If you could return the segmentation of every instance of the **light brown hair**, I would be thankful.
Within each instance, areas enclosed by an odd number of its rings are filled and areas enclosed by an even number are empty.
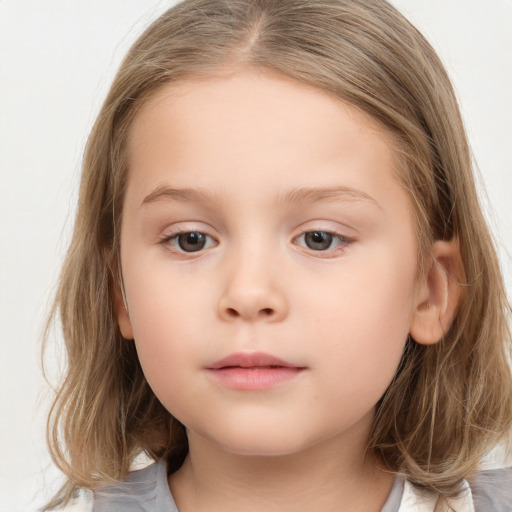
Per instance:
[[[48,441],[53,458],[69,481],[48,507],[64,504],[80,487],[93,488],[103,482],[123,479],[135,454],[143,449],[153,457],[167,459],[171,470],[179,467],[188,450],[184,429],[159,402],[145,381],[133,343],[122,338],[117,325],[114,304],[119,272],[119,237],[126,173],[126,136],[139,107],[163,84],[231,72],[250,66],[268,69],[335,95],[378,121],[393,137],[401,165],[400,180],[410,195],[415,214],[421,266],[434,240],[458,240],[464,268],[463,294],[452,327],[441,342],[426,347],[409,338],[395,379],[379,402],[369,444],[389,470],[401,473],[414,483],[445,495],[455,494],[462,479],[473,474],[482,455],[509,430],[512,422],[512,382],[509,364],[510,336],[505,313],[509,310],[494,246],[477,199],[472,169],[471,156],[454,92],[439,58],[423,36],[389,4],[382,0],[185,0],[156,20],[134,44],[121,66],[95,124],[86,147],[74,233],[63,268],[51,320],[60,315],[67,354],[67,370],[49,416]]]

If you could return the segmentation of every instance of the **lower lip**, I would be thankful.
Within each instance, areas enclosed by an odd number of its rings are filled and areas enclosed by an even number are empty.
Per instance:
[[[237,390],[262,390],[269,389],[292,379],[302,372],[304,368],[292,367],[279,367],[256,367],[252,368],[236,367],[228,367],[217,369],[208,369],[209,373],[218,381],[225,386]]]

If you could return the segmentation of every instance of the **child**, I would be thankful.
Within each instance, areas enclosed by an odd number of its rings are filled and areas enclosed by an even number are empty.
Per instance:
[[[495,251],[477,200],[466,137],[450,82],[437,56],[425,40],[389,3],[379,0],[186,0],[164,14],[139,38],[123,62],[90,137],[85,156],[76,224],[55,304],[62,320],[69,367],[51,414],[50,448],[69,481],[48,508],[64,505],[81,487],[95,490],[94,511],[298,511],[512,510],[511,469],[478,473],[480,458],[508,433],[512,422],[512,381],[508,361],[510,338],[505,316],[507,304]],[[131,461],[143,451],[156,461],[143,470],[129,472]]]

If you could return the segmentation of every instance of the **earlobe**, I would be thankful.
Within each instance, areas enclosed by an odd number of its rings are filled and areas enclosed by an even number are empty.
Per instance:
[[[116,285],[114,293],[114,300],[115,312],[121,334],[125,339],[131,340],[134,338],[132,325],[130,319],[127,305],[125,296],[121,289],[120,285]]]
[[[430,265],[418,289],[417,300],[411,321],[410,334],[415,341],[421,344],[434,344],[440,341],[450,328],[456,315],[461,295],[461,282],[463,278],[463,267],[457,239],[447,241],[436,241],[433,245]]]

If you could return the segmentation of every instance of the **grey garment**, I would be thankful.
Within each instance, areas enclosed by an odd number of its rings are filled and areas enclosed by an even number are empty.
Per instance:
[[[116,485],[106,486],[96,491],[94,495],[93,512],[179,512],[170,492],[168,485],[166,464],[163,460],[140,470],[129,473],[125,481]]]
[[[404,480],[402,476],[397,476],[394,481],[392,488],[388,497],[381,511],[382,512],[397,512],[399,509],[401,503],[404,490]]]
[[[94,497],[93,512],[179,512],[168,487],[166,464],[161,460],[141,470],[130,473],[124,483],[111,486],[106,486],[96,492]],[[470,481],[474,502],[475,512],[512,512],[512,468],[485,471],[478,474]],[[398,512],[402,500],[404,485],[403,477],[397,477],[381,512]]]
[[[469,479],[470,486],[472,491],[474,504],[475,512],[512,512],[512,467],[502,469],[483,471],[479,473],[473,478]]]

